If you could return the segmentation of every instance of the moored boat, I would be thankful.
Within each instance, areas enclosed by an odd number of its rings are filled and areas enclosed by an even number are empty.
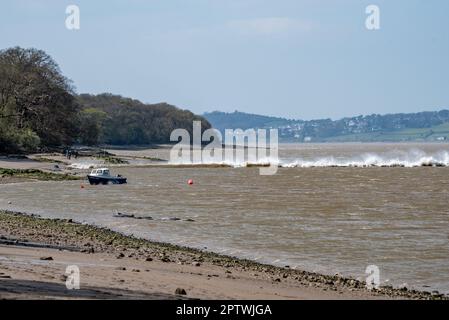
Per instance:
[[[123,184],[127,183],[127,179],[126,178],[121,176],[122,175],[113,176],[110,174],[110,170],[107,168],[100,168],[98,169],[93,169],[89,175],[87,177],[91,185],[95,185],[104,184],[102,185],[111,184]]]

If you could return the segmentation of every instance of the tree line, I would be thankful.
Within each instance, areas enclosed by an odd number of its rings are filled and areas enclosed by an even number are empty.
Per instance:
[[[79,143],[87,145],[114,144],[121,145],[163,143],[169,142],[171,130],[178,128],[183,128],[192,131],[192,120],[202,120],[204,130],[211,127],[205,119],[190,112],[165,103],[155,104],[145,104],[139,101],[111,94],[91,95],[85,94],[77,95],[73,83],[63,75],[57,63],[48,54],[41,50],[16,47],[0,51],[0,153],[23,152],[30,152],[68,146]]]
[[[169,142],[171,132],[175,129],[182,128],[192,133],[192,121],[197,120],[202,121],[202,131],[211,128],[209,122],[202,117],[198,116],[187,110],[182,110],[166,103],[150,104],[145,104],[137,100],[110,94],[91,95],[87,94],[82,94],[76,97],[78,102],[82,107],[80,115],[81,121],[81,130],[80,143],[89,145],[97,143],[117,145],[140,145],[154,143],[164,143]]]

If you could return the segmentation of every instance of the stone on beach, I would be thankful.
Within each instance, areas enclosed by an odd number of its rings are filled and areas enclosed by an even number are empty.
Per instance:
[[[162,256],[160,260],[163,262],[166,262],[167,263],[171,261],[167,256],[163,256],[163,258]]]
[[[186,290],[181,288],[177,288],[175,291],[175,294],[180,295],[187,295],[187,294]]]

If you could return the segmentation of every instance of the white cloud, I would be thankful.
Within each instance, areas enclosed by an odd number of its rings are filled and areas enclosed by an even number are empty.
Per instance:
[[[231,29],[238,31],[244,34],[255,35],[272,35],[289,33],[294,32],[298,32],[309,31],[313,26],[308,22],[298,20],[285,17],[269,17],[267,18],[260,18],[240,20],[233,20],[228,22],[227,26]]]

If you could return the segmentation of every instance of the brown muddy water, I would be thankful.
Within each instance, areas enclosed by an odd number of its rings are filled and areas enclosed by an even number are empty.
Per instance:
[[[337,273],[364,279],[366,266],[375,264],[379,267],[381,283],[449,293],[449,144],[313,144],[307,145],[282,145],[280,151],[282,168],[274,176],[260,176],[258,168],[138,167],[116,167],[115,171],[127,177],[130,182],[126,185],[80,187],[80,182],[41,182],[0,185],[0,208],[40,214],[46,217],[72,218],[78,221],[104,226],[123,232],[150,239],[194,247],[277,265],[331,274]],[[143,217],[150,217],[154,220],[113,217],[115,211]],[[187,185],[187,179],[194,179],[194,186]],[[151,156],[152,151],[138,151]]]

